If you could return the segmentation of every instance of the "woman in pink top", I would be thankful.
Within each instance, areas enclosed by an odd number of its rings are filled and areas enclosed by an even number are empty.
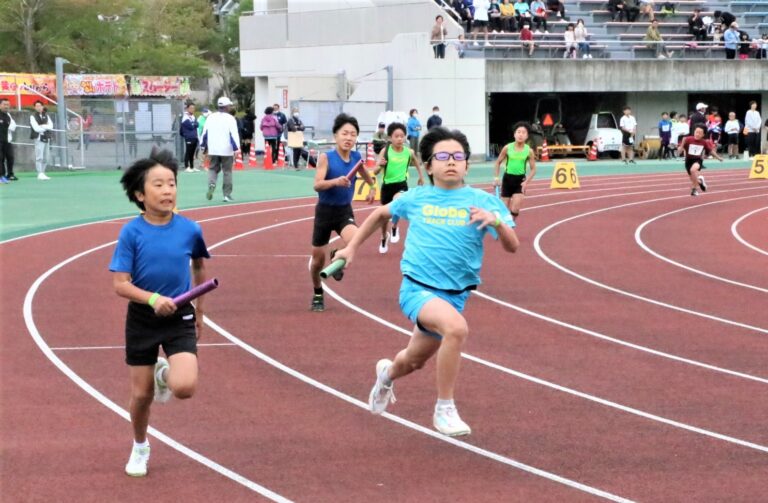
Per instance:
[[[271,154],[273,163],[277,163],[278,153],[278,143],[282,128],[278,120],[273,114],[273,107],[266,107],[263,117],[260,124],[260,128],[265,139],[270,146],[272,151]]]

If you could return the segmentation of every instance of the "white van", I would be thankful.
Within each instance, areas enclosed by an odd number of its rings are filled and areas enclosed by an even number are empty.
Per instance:
[[[613,113],[608,112],[599,112],[592,115],[589,128],[585,141],[585,145],[591,146],[594,142],[597,146],[598,153],[605,152],[617,157],[620,151],[622,140],[622,134],[617,122]]]

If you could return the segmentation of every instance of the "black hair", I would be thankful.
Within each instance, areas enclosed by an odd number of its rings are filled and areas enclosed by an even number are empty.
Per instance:
[[[530,135],[531,129],[531,125],[526,121],[519,121],[514,125],[512,130],[514,135],[514,133],[518,128],[523,127],[524,127],[529,135]]]
[[[178,171],[178,162],[169,150],[159,150],[154,147],[148,158],[138,160],[126,170],[120,180],[123,187],[129,200],[134,203],[142,210],[146,209],[143,202],[139,201],[136,196],[137,192],[144,194],[144,187],[146,179],[146,173],[151,169],[158,165],[171,169],[176,179]]]
[[[665,111],[661,113],[661,117],[662,116],[666,114],[669,115],[669,113]]]
[[[435,21],[437,21],[439,19],[443,19],[443,16],[442,15],[438,15],[435,17]]]
[[[706,135],[706,126],[705,126],[701,124],[697,124],[694,128],[694,133],[696,130],[697,129],[701,129],[704,134]]]
[[[432,161],[434,146],[441,141],[454,140],[461,144],[463,150],[468,160],[471,154],[469,142],[465,134],[458,130],[449,130],[445,127],[439,126],[431,129],[420,141],[419,148],[422,160],[425,162],[425,166],[429,166]],[[428,174],[431,183],[434,183],[432,174]]]
[[[36,100],[33,105],[35,105],[39,103],[43,106],[44,106],[44,103],[40,100]]]
[[[5,102],[10,102],[9,98],[5,97],[0,97],[0,103]]]
[[[671,111],[669,112],[670,118],[676,118],[678,114],[676,111]]]
[[[332,131],[335,135],[345,124],[349,124],[353,126],[356,130],[358,134],[360,130],[358,122],[356,118],[345,113],[340,113],[334,120]]]
[[[629,105],[625,105],[622,109],[622,111],[629,110],[631,110],[631,107]]]
[[[415,109],[411,109],[409,113],[409,116],[411,116],[415,113],[413,112],[418,112],[417,109],[413,108]]]
[[[265,115],[269,115],[273,113],[274,110],[273,107],[269,106],[265,108],[264,113]]]
[[[575,30],[575,24],[573,23],[568,23],[566,27],[566,29],[570,28],[574,28]]]
[[[406,126],[404,124],[397,122],[393,122],[388,126],[387,131],[387,135],[391,137],[394,132],[398,129],[402,130],[404,132],[403,133],[407,134]]]
[[[757,102],[753,100],[749,102],[749,106],[751,107],[753,105],[757,105]]]

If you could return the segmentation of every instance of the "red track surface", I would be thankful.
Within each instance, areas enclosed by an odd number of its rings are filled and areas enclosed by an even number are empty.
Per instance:
[[[310,313],[307,265],[313,208],[311,199],[220,207],[187,213],[202,224],[214,257],[207,266],[223,285],[208,301],[207,315],[239,344],[210,329],[201,342],[229,345],[200,347],[201,385],[193,400],[152,407],[152,427],[221,466],[288,499],[300,501],[573,501],[600,499],[589,488],[636,501],[759,501],[768,490],[767,373],[768,338],[768,256],[743,245],[730,231],[735,220],[767,204],[768,183],[747,180],[744,170],[711,173],[709,193],[697,199],[689,197],[681,174],[582,178],[582,190],[555,193],[541,181],[529,194],[519,230],[522,249],[513,257],[488,242],[481,291],[469,301],[466,313],[471,332],[456,399],[474,433],[462,446],[428,435],[434,398],[434,364],[397,384],[398,401],[389,412],[422,428],[371,415],[358,405],[367,400],[376,359],[392,355],[408,341],[405,335],[379,321],[410,330],[397,305],[399,244],[380,257],[372,239],[341,283],[328,284],[333,293],[371,314],[367,317],[328,297],[326,313]],[[83,255],[58,269],[33,288],[34,282],[55,265],[116,238],[121,222],[110,222],[56,231],[3,244],[1,373],[2,501],[243,501],[263,498],[255,489],[231,480],[154,438],[149,477],[133,480],[121,472],[130,448],[130,424],[67,377],[34,342],[29,329],[77,376],[119,407],[127,406],[128,381],[121,348],[125,302],[113,295],[107,266],[112,246]],[[737,232],[749,244],[768,252],[765,209],[741,220]],[[642,243],[659,256],[697,270],[684,269],[643,251],[634,238],[637,226],[657,217],[639,232]],[[315,381],[308,383],[260,358],[261,353]],[[550,476],[509,465],[515,461],[549,472]],[[26,321],[23,312],[25,296],[31,301]],[[585,486],[565,485],[552,474]]]

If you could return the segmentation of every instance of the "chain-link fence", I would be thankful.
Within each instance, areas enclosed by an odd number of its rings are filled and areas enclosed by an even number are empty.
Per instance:
[[[183,114],[184,102],[181,98],[132,98],[128,99],[68,98],[66,107],[75,113],[67,113],[68,123],[63,127],[56,123],[57,117],[54,111],[49,110],[49,115],[54,123],[54,137],[51,142],[50,157],[48,161],[49,168],[75,169],[82,168],[104,170],[123,168],[140,158],[147,156],[153,147],[172,150],[178,159],[183,158],[183,143],[179,134],[179,123]],[[31,133],[30,118],[34,110],[10,111],[17,125],[13,143],[15,147],[16,168],[20,171],[34,171],[34,144],[30,137]]]

